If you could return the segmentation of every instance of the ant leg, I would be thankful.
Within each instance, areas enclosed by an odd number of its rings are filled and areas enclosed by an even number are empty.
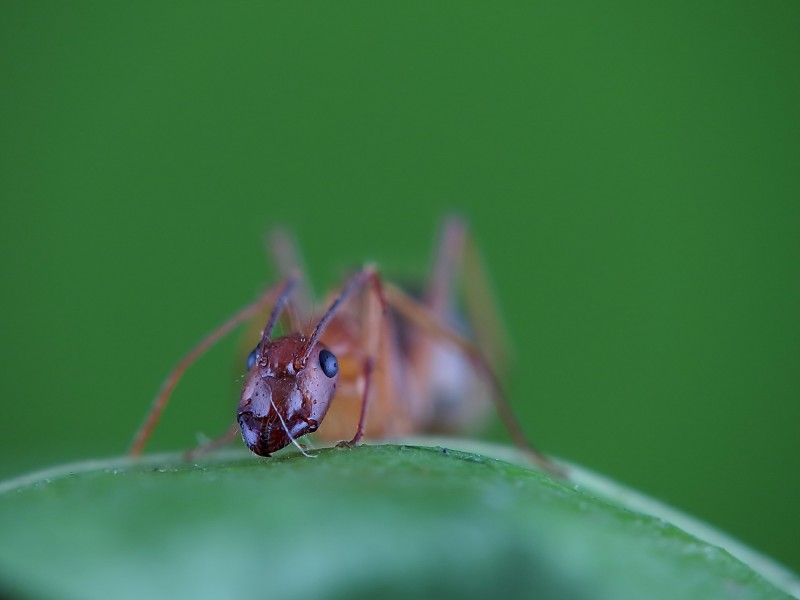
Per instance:
[[[277,227],[270,230],[265,237],[265,245],[267,253],[271,256],[278,276],[282,278],[296,277],[300,274],[305,272],[302,257],[298,249],[295,238],[290,232],[282,228]],[[313,314],[313,291],[307,278],[300,276],[296,290],[287,308],[290,327],[293,331],[303,332],[310,324]]]
[[[492,396],[501,418],[515,444],[527,454],[533,462],[546,471],[557,476],[565,476],[564,469],[554,463],[528,440],[512,409],[498,378],[495,372],[476,346],[457,332],[441,323],[437,315],[427,306],[409,296],[399,288],[388,283],[383,286],[384,294],[390,305],[411,322],[429,334],[451,342],[460,349],[489,383],[492,389]]]
[[[456,313],[455,291],[459,284],[463,291],[464,306],[469,323],[474,332],[476,343],[497,373],[504,370],[509,363],[510,347],[507,334],[498,310],[486,270],[474,239],[465,221],[461,217],[449,216],[442,227],[437,255],[427,288],[426,303],[441,322],[446,323],[448,316]]]
[[[132,457],[140,455],[158,422],[163,411],[166,406],[175,387],[188,367],[212,346],[239,324],[249,319],[270,304],[274,304],[281,298],[288,286],[292,286],[293,280],[290,279],[265,291],[258,299],[241,309],[225,322],[199,342],[193,349],[182,358],[165,380],[143,424],[137,432],[129,452]]]
[[[407,382],[407,366],[403,357],[398,335],[396,318],[388,311],[385,297],[381,299],[375,293],[369,296],[376,308],[376,312],[364,312],[362,331],[362,347],[370,350],[374,360],[374,370],[371,381],[373,392],[369,404],[370,435],[378,437],[395,437],[409,434],[413,432],[418,421],[415,417],[414,407],[410,400],[413,395]]]
[[[465,228],[461,279],[464,291],[465,308],[471,324],[475,330],[475,336],[484,354],[495,369],[507,368],[511,361],[511,354],[508,334],[498,309],[487,272],[473,236]]]
[[[187,452],[183,455],[185,460],[193,460],[201,456],[228,444],[238,437],[240,431],[238,422],[235,422],[226,432],[217,438],[210,440]]]
[[[387,323],[386,303],[380,278],[374,270],[370,270],[368,274],[370,286],[365,299],[366,306],[362,312],[362,346],[365,350],[365,356],[362,367],[362,375],[363,387],[360,414],[356,432],[351,440],[340,442],[337,447],[347,447],[355,445],[360,441],[364,434],[366,424],[367,412],[375,381],[377,357],[381,355],[385,356],[387,348],[386,344],[382,343],[385,339],[385,330]],[[387,387],[385,382],[386,368],[390,366],[383,362],[381,375],[383,380],[376,383],[381,384],[381,392]],[[390,397],[381,399],[385,402],[392,402],[394,398]]]
[[[371,390],[371,383],[374,367],[374,361],[370,356],[363,362],[363,375],[364,387],[362,397],[361,409],[356,432],[352,439],[348,441],[342,441],[337,444],[337,447],[351,447],[357,444],[363,436],[365,427],[368,402]]]
[[[456,314],[455,299],[456,282],[463,251],[465,226],[461,220],[455,217],[446,218],[441,228],[437,248],[423,297],[424,303],[439,322],[445,323],[452,315]],[[414,366],[414,376],[423,390],[431,387],[435,372],[433,356],[437,342],[429,336],[412,335],[413,352],[409,353]],[[417,406],[412,409],[419,414],[423,414],[432,407],[428,406]]]
[[[439,322],[455,328],[468,324],[470,337],[500,379],[508,372],[508,348],[486,275],[465,221],[457,216],[449,216],[442,224],[426,288],[421,300]],[[465,377],[463,361],[453,358],[451,350],[423,331],[411,331],[408,336],[411,346],[409,361],[413,368],[413,382],[419,392],[411,395],[411,409],[425,429],[440,432],[464,431],[480,421],[488,406],[486,395],[477,391],[464,394],[463,383],[457,385],[454,373],[459,372]],[[463,298],[465,311],[458,306],[458,298]],[[456,402],[459,409],[452,410]]]
[[[456,217],[448,217],[443,224],[439,237],[439,242],[433,266],[427,285],[425,296],[425,301],[433,313],[443,317],[450,313],[454,306],[454,289],[463,250],[465,231],[465,225],[462,220]]]
[[[486,278],[465,221],[457,216],[448,216],[441,225],[425,289],[420,301],[439,322],[465,334],[472,340],[499,379],[503,380],[508,371],[507,349]],[[471,430],[482,421],[491,403],[485,376],[477,382],[465,357],[454,355],[454,349],[419,328],[407,326],[408,361],[414,374],[409,380],[416,391],[408,396],[410,409],[421,429],[428,432],[451,433]],[[463,299],[463,307],[458,304]]]
[[[374,365],[374,358],[377,352],[380,336],[381,322],[385,320],[387,305],[383,292],[381,280],[373,266],[367,266],[347,280],[343,288],[317,324],[313,332],[306,342],[304,351],[295,359],[296,369],[300,370],[307,360],[315,345],[319,340],[328,324],[345,301],[349,300],[354,294],[369,284],[374,294],[367,298],[374,298],[371,308],[361,312],[367,315],[376,315],[371,318],[375,326],[367,327],[365,331],[368,335],[367,349],[365,353],[366,357],[363,366],[364,389],[362,396],[362,403],[357,431],[352,439],[339,445],[351,446],[357,443],[363,436],[370,393],[370,387]]]

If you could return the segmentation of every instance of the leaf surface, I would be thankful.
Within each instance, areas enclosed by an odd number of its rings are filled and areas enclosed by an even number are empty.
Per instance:
[[[441,446],[371,445],[348,449],[323,449],[311,460],[292,452],[261,460],[237,451],[218,454],[199,463],[185,463],[175,455],[101,461],[36,474],[0,485],[0,576],[11,591],[37,598],[280,598],[284,599],[329,598],[486,597],[599,599],[652,598],[788,598],[796,578],[746,548],[737,555],[758,564],[746,564],[716,544],[703,541],[659,517],[636,511],[648,502],[611,484],[573,467],[569,481],[556,480],[518,464]]]

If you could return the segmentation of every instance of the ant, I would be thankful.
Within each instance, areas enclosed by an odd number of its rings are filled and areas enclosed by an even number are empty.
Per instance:
[[[174,389],[186,369],[211,346],[238,325],[272,307],[259,341],[247,357],[247,373],[237,410],[237,421],[224,435],[188,453],[190,457],[228,443],[240,434],[251,452],[265,457],[293,443],[304,456],[310,456],[297,439],[316,431],[328,417],[319,435],[328,440],[342,439],[358,414],[355,435],[337,445],[343,448],[357,444],[368,430],[369,437],[378,438],[424,432],[460,431],[481,418],[489,395],[515,444],[538,466],[549,473],[564,476],[564,470],[535,448],[526,437],[509,404],[489,355],[502,365],[504,358],[500,322],[495,312],[487,280],[474,244],[463,220],[452,217],[445,220],[433,269],[421,300],[399,287],[383,280],[374,266],[367,266],[351,276],[331,298],[327,310],[316,320],[311,309],[311,292],[301,275],[300,262],[292,238],[282,231],[273,232],[269,240],[282,280],[207,336],[184,357],[167,377],[132,445],[130,455],[139,456],[152,433]],[[456,319],[456,282],[460,279],[464,288],[465,306],[474,340],[470,339]],[[273,339],[273,331],[283,315],[292,333]]]

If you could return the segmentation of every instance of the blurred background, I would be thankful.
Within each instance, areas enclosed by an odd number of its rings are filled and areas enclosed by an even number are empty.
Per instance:
[[[0,13],[0,243],[2,248],[0,478],[36,468],[124,452],[167,371],[197,340],[272,281],[261,238],[270,225],[285,224],[297,233],[318,291],[338,282],[349,267],[374,259],[390,277],[424,275],[441,218],[454,210],[468,217],[483,252],[515,348],[516,370],[508,388],[527,431],[546,451],[590,467],[709,521],[798,570],[800,566],[800,477],[800,368],[800,110],[800,9],[796,2],[671,4],[420,1],[386,3],[340,2],[120,3],[4,2]],[[231,337],[198,362],[175,394],[150,450],[182,449],[194,445],[198,432],[214,436],[230,423],[238,395],[237,338]],[[487,437],[507,439],[496,423]]]

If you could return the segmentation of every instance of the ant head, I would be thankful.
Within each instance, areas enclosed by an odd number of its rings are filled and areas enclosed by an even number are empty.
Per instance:
[[[292,335],[270,341],[262,340],[248,358],[248,374],[238,407],[238,420],[245,443],[255,454],[266,456],[294,442],[297,438],[315,431],[326,414],[335,391],[338,378],[338,362],[333,353],[319,341],[309,348],[308,339],[300,335]]]

